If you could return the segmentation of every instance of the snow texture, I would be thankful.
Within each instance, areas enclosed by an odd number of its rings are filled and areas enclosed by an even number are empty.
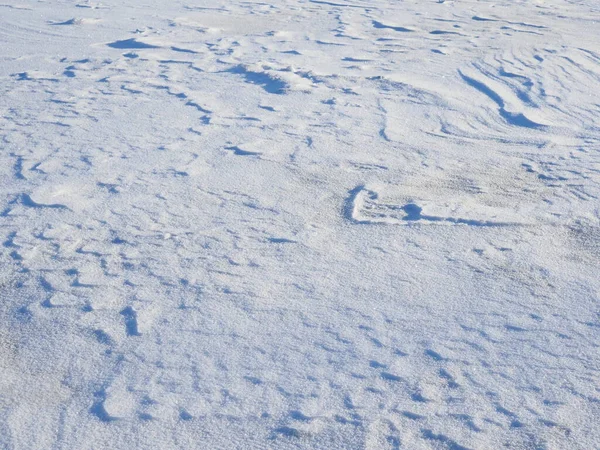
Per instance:
[[[597,0],[132,0],[128,1],[4,0],[0,5],[0,449],[500,449],[600,449],[600,6]]]

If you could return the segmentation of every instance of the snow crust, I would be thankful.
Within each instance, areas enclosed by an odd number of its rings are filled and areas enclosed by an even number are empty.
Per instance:
[[[600,6],[596,0],[326,0],[43,1],[5,0],[0,5],[0,448],[5,449],[581,449],[600,449]]]

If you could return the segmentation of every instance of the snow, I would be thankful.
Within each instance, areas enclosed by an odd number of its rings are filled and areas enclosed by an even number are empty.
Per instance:
[[[596,0],[297,0],[248,1],[198,0],[65,1],[3,0],[0,15],[0,448],[13,449],[461,449],[591,449],[600,447],[600,8]]]

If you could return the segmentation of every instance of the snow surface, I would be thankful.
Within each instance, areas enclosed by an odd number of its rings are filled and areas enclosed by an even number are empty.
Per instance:
[[[1,449],[498,449],[600,449],[600,6],[597,0],[226,0],[34,1],[3,0],[0,9],[0,441]]]

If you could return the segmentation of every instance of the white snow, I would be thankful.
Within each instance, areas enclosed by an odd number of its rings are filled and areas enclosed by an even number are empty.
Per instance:
[[[13,449],[498,449],[600,449],[600,4],[595,0],[276,0],[3,1],[0,5],[0,448]]]

